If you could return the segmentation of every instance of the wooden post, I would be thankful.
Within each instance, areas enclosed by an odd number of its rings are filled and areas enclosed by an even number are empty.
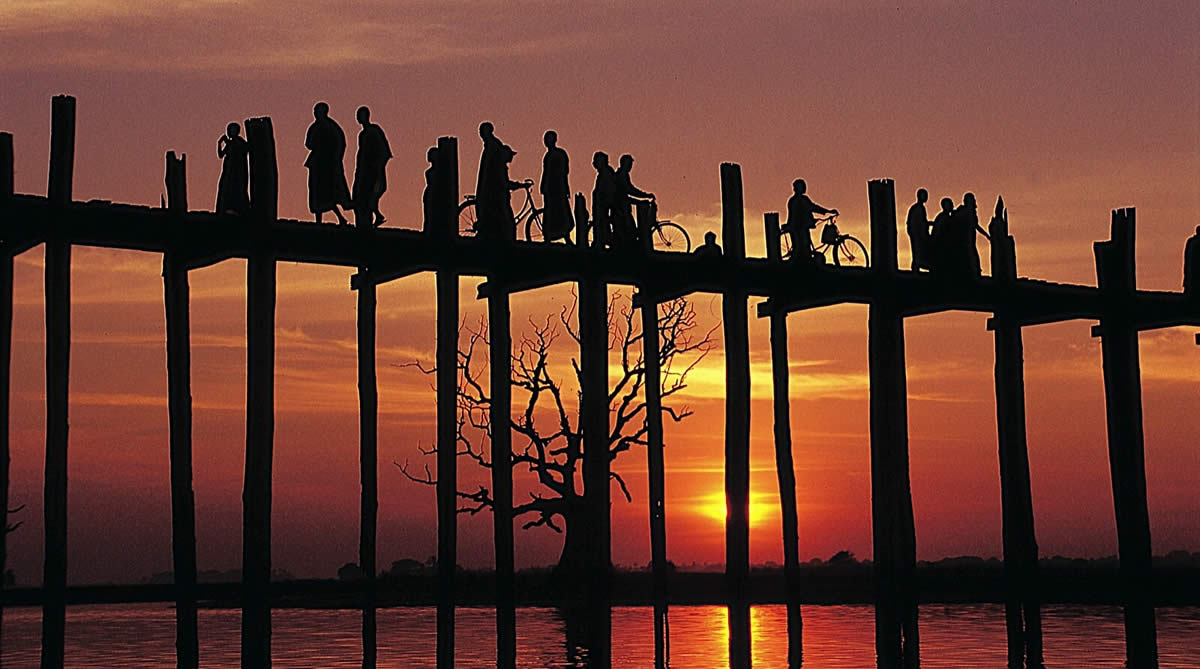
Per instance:
[[[586,278],[580,282],[579,309],[578,313],[581,344],[581,381],[583,437],[583,474],[586,510],[588,517],[591,564],[586,575],[587,603],[591,641],[592,662],[601,667],[607,666],[611,660],[608,653],[611,643],[610,593],[611,562],[610,471],[608,357],[608,288],[605,282],[592,278]]]
[[[646,401],[647,454],[652,564],[656,667],[666,669],[668,655],[667,616],[667,569],[665,515],[665,466],[661,390],[661,352],[659,327],[659,305],[655,297],[646,290],[640,292],[640,312],[645,373],[644,382]],[[637,210],[639,227],[644,239],[648,239],[650,226],[656,218],[655,207],[650,203],[640,203]]]
[[[459,276],[453,270],[439,269],[436,274],[436,311],[437,461],[438,556],[437,663],[438,669],[451,669],[454,665],[455,622],[454,617],[457,523],[457,362],[459,298]],[[455,216],[458,193],[457,147],[455,138],[438,138],[438,190],[440,197],[440,216]],[[451,231],[457,230],[453,222],[447,219],[444,229]]]
[[[574,197],[573,207],[576,226],[576,247],[583,248],[589,246],[588,235],[590,226],[586,201],[582,193],[576,193]]]
[[[1121,582],[1123,594],[1127,665],[1131,667],[1158,667],[1150,531],[1147,502],[1138,334],[1129,306],[1135,290],[1134,242],[1135,238],[1135,209],[1129,208],[1112,212],[1112,240],[1094,244],[1099,286],[1106,299],[1106,313],[1098,328],[1101,338],[1110,465],[1117,527]]]
[[[46,379],[47,419],[44,494],[44,518],[45,538],[43,583],[42,668],[63,667],[67,560],[67,492],[68,408],[70,330],[70,281],[71,247],[57,220],[50,220],[47,232],[45,268],[46,354]],[[76,105],[73,96],[56,96],[52,102],[51,140],[48,190],[49,201],[56,205],[66,205],[71,201],[72,191]]]
[[[0,245],[0,510],[4,511],[6,529],[10,481],[10,440],[9,435],[10,419],[11,355],[13,294],[13,255],[7,245]],[[0,207],[14,194],[14,169],[13,138],[10,133],[0,133]],[[7,566],[7,531],[0,531],[0,575],[6,574]],[[0,653],[3,649],[2,637],[4,598],[4,579],[0,577]],[[0,232],[7,229],[7,221],[0,215]]]
[[[516,655],[513,506],[511,407],[511,370],[512,352],[509,295],[498,275],[488,279],[493,290],[488,297],[488,308],[491,406],[490,417],[492,428],[491,445],[496,592],[497,668],[508,669],[515,667]]]
[[[876,585],[876,650],[879,669],[918,666],[919,658],[915,582],[915,537],[908,463],[907,402],[903,320],[895,296],[884,294],[875,296],[869,307],[869,359],[873,548]],[[898,271],[896,245],[896,216],[894,186],[892,180],[882,179],[869,182],[873,270],[883,276],[892,276]]]
[[[995,383],[1002,505],[1003,549],[1007,584],[1006,613],[1009,666],[1041,667],[1043,663],[1040,605],[1037,590],[1038,552],[1035,535],[1026,428],[1022,330],[1009,309],[998,311],[992,323],[995,334]],[[1010,283],[1016,279],[1015,243],[1008,231],[1007,216],[1001,199],[990,226],[992,275],[998,281]]]
[[[798,516],[790,421],[790,370],[788,356],[787,312],[777,310],[770,315],[770,340],[772,365],[775,455],[781,507],[789,649],[789,664],[799,667],[802,660],[802,619],[798,543]],[[768,261],[781,262],[779,213],[766,213],[764,217]]]
[[[725,489],[727,508],[726,533],[726,578],[729,598],[730,667],[750,667],[749,530],[750,464],[749,453],[750,417],[750,377],[746,290],[736,284],[726,289],[722,301],[726,370],[725,455]],[[742,178],[739,164],[722,163],[720,167],[722,198],[722,238],[725,260],[735,267],[745,262],[745,243]]]
[[[195,511],[193,484],[192,431],[192,406],[190,390],[190,294],[186,259],[180,256],[179,249],[173,246],[164,254],[163,269],[167,356],[170,473],[172,508],[172,549],[176,603],[176,635],[177,667],[195,668],[199,666],[199,652],[196,592],[197,578]],[[166,155],[166,183],[169,210],[174,213],[186,213],[186,162],[172,151]],[[180,225],[182,221],[172,221],[171,226]]]
[[[15,180],[13,138],[12,134],[7,132],[0,132],[0,202],[12,196],[15,191]]]
[[[376,321],[377,291],[371,268],[365,265],[358,268],[357,329],[358,383],[360,414],[360,528],[359,563],[364,579],[364,593],[362,607],[362,669],[374,669],[377,660],[376,623],[378,480],[378,397],[376,367]]]
[[[267,238],[267,232],[277,219],[278,177],[273,129],[270,117],[248,119],[245,124],[250,151],[251,224],[255,232],[247,264],[247,434],[245,472],[243,495],[242,620],[241,658],[243,667],[269,667],[271,662],[271,616],[268,593],[271,570],[271,509],[272,493],[274,381],[274,334],[276,289],[275,256]]]

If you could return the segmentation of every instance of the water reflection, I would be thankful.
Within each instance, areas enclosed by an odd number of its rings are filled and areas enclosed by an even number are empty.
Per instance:
[[[70,606],[67,621],[67,666],[174,667],[174,611],[165,605]],[[1001,605],[923,606],[921,612],[922,666],[928,669],[971,667],[1003,669],[1007,660],[1004,609]],[[361,667],[360,611],[353,610],[279,610],[274,613],[273,649],[275,667]],[[1046,606],[1043,615],[1047,668],[1124,666],[1123,623],[1119,607]],[[859,669],[874,665],[873,612],[869,606],[809,606],[804,609],[804,669]],[[720,606],[675,606],[670,609],[670,668],[675,669],[725,669],[730,667],[728,609]],[[568,641],[568,619],[556,608],[525,608],[517,610],[518,668],[595,668],[589,645]],[[433,669],[437,617],[433,608],[403,608],[378,611],[378,667]],[[643,669],[655,666],[654,613],[650,607],[615,607],[611,613],[611,667]],[[1179,607],[1158,610],[1160,667],[1167,669],[1200,667],[1200,607]],[[456,666],[473,668],[495,666],[495,617],[492,609],[466,608],[457,610]],[[754,606],[750,612],[752,666],[772,668],[787,667],[787,614],[785,606]],[[201,664],[206,667],[239,667],[239,610],[200,610]],[[5,611],[3,667],[38,667],[40,609],[23,607]]]

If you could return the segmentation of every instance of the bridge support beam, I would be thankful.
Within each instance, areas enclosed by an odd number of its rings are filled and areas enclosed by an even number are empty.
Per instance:
[[[59,220],[50,220],[48,224],[45,258],[46,370],[47,421],[44,490],[44,527],[45,537],[43,583],[42,651],[42,668],[56,668],[64,666],[64,644],[67,564],[67,501],[68,404],[70,334],[70,282],[71,246]],[[76,106],[75,97],[57,95],[52,101],[51,139],[48,198],[53,205],[70,204],[72,194]]]
[[[662,404],[661,352],[659,325],[659,303],[646,291],[642,291],[640,303],[640,313],[645,371],[644,384],[646,400],[647,452],[650,535],[651,544],[656,668],[665,669],[669,661],[669,642],[667,626],[667,568],[665,514],[665,467]],[[650,225],[657,219],[653,204],[643,202],[638,208],[638,221],[641,236],[649,251],[651,244]]]
[[[13,294],[13,252],[7,245],[0,245],[0,510],[4,511],[6,529],[10,482],[10,440],[9,435],[10,419],[11,358]],[[0,133],[0,204],[5,203],[14,193],[14,167],[13,136],[9,132]],[[7,531],[0,532],[0,575],[7,572]],[[3,627],[4,587],[3,579],[0,579],[0,631]],[[4,220],[0,218],[0,230],[6,229]],[[3,649],[2,633],[0,633],[0,653]]]
[[[750,667],[749,516],[750,482],[749,445],[750,423],[750,383],[747,308],[748,297],[744,288],[734,287],[722,296],[722,312],[725,341],[726,381],[725,444],[725,488],[727,508],[726,533],[726,579],[729,599],[730,667],[735,668]],[[721,163],[720,170],[722,197],[722,239],[725,263],[742,263],[745,258],[744,214],[741,167],[733,163]]]
[[[909,473],[904,326],[896,295],[883,294],[876,297],[869,306],[869,362],[873,546],[876,587],[875,623],[877,662],[880,669],[919,666],[919,648],[915,578],[915,534]],[[894,184],[890,179],[869,181],[872,255],[872,271],[892,276],[898,271],[896,253],[896,214]]]
[[[360,433],[360,527],[359,564],[362,572],[364,589],[362,605],[362,669],[374,669],[377,661],[377,625],[376,621],[378,481],[378,397],[376,366],[377,288],[370,267],[360,266],[358,272],[360,279],[357,297],[357,342]]]
[[[591,538],[591,563],[586,596],[591,633],[589,643],[594,662],[600,667],[609,667],[611,643],[610,590],[611,568],[611,491],[611,446],[609,442],[608,327],[608,284],[594,279],[580,282],[579,307],[578,311],[582,378],[583,475]]]
[[[1044,666],[1038,582],[1038,549],[1036,541],[1027,442],[1023,364],[1023,344],[1021,327],[1010,314],[999,310],[989,326],[994,330],[995,352],[994,378],[996,398],[999,465],[1002,503],[1003,550],[1007,588],[1005,603],[1009,666],[1034,668]],[[990,226],[992,274],[997,280],[1010,283],[1016,279],[1015,242],[1008,232],[1007,215],[1001,200]]]
[[[278,175],[273,127],[269,117],[247,119],[245,125],[250,152],[251,221],[255,234],[247,263],[247,438],[243,496],[242,617],[241,662],[244,669],[271,666],[271,615],[268,593],[271,570],[271,516],[273,459],[276,274],[276,254],[267,241],[267,234],[277,219]]]
[[[441,269],[436,272],[436,303],[437,473],[438,581],[437,629],[437,669],[452,669],[454,665],[456,577],[457,553],[457,431],[459,274],[451,269]],[[439,138],[435,181],[438,185],[438,215],[447,218],[437,232],[438,236],[453,235],[458,227],[447,217],[456,216],[458,185],[457,142],[450,138]]]
[[[199,652],[197,606],[197,571],[192,439],[192,404],[190,380],[190,295],[187,263],[179,248],[164,253],[163,267],[167,362],[170,472],[172,509],[172,550],[176,607],[176,650],[178,667],[192,669],[199,666]],[[184,215],[187,211],[186,188],[186,161],[169,151],[166,157],[166,188],[168,195],[168,209],[174,214]],[[171,225],[180,226],[182,221],[172,220]]]
[[[1150,528],[1148,515],[1139,355],[1138,331],[1130,316],[1135,284],[1134,242],[1135,238],[1135,209],[1113,210],[1111,240],[1094,244],[1099,288],[1108,298],[1109,314],[1102,318],[1096,332],[1101,337],[1110,466],[1116,518],[1126,640],[1127,666],[1143,668],[1158,666]]]
[[[780,498],[786,593],[789,665],[799,667],[802,661],[802,618],[798,547],[799,543],[797,501],[790,421],[790,374],[788,354],[788,342],[787,311],[775,309],[770,316],[770,338],[772,369],[774,447]],[[781,262],[779,213],[768,213],[764,217],[768,261]]]

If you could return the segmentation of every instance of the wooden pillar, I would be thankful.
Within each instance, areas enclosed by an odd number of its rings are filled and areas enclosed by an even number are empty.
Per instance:
[[[775,311],[770,316],[770,340],[772,365],[775,457],[780,494],[787,612],[788,616],[789,664],[799,666],[802,659],[802,617],[798,543],[799,545],[796,482],[793,459],[790,419],[790,371],[788,355],[787,312]],[[764,215],[765,236],[768,261],[781,262],[779,213],[768,213]]]
[[[7,562],[7,515],[9,499],[10,475],[10,441],[9,437],[13,287],[13,256],[7,245],[0,245],[0,510],[4,511],[5,525],[0,531],[0,575],[6,574]],[[14,193],[14,168],[13,135],[4,131],[0,136],[0,207],[4,206]],[[2,636],[4,599],[4,581],[0,577],[0,653],[3,649]],[[7,229],[5,216],[0,212],[0,235]]]
[[[1094,244],[1100,291],[1105,297],[1105,314],[1096,332],[1101,336],[1109,454],[1116,519],[1125,623],[1127,665],[1131,667],[1158,667],[1150,531],[1147,502],[1140,378],[1138,331],[1132,319],[1131,304],[1135,288],[1134,242],[1135,238],[1135,209],[1129,208],[1113,211],[1111,240]]]
[[[362,607],[362,669],[374,669],[377,660],[376,623],[378,480],[378,398],[376,367],[376,340],[377,290],[371,267],[365,265],[358,267],[357,324],[358,383],[360,418],[360,526],[359,563],[364,579],[364,589]]]
[[[13,195],[15,191],[15,179],[13,137],[11,133],[5,132],[0,132],[0,203]]]
[[[915,581],[915,536],[908,461],[907,402],[903,319],[896,296],[877,293],[869,308],[869,360],[873,550],[876,585],[876,649],[878,666],[882,669],[919,666],[919,651]],[[887,286],[897,271],[895,194],[893,181],[881,178],[868,183],[871,219],[872,269],[879,278],[879,286]]]
[[[750,472],[749,449],[750,423],[750,380],[747,312],[748,296],[744,288],[734,281],[721,298],[725,343],[726,380],[725,443],[725,489],[727,508],[726,533],[726,577],[729,599],[730,667],[750,667],[749,518]],[[745,261],[745,242],[742,180],[740,165],[723,162],[720,167],[722,198],[722,238],[725,261],[735,268]]]
[[[580,283],[578,319],[581,344],[581,381],[583,437],[583,474],[586,510],[588,519],[591,563],[585,577],[591,639],[589,646],[595,666],[607,667],[611,661],[609,653],[611,642],[610,592],[611,566],[610,470],[608,356],[608,286],[603,280],[585,277]]]
[[[515,667],[516,655],[514,560],[511,406],[511,368],[512,352],[509,296],[500,278],[494,276],[488,280],[493,289],[488,298],[490,378],[492,440],[491,444],[496,592],[497,668],[508,669]]]
[[[45,538],[43,583],[42,668],[62,667],[64,663],[64,646],[67,557],[67,479],[70,322],[70,280],[71,244],[59,221],[51,220],[48,225],[45,258],[46,362],[47,419],[44,491],[44,524]],[[71,200],[72,192],[76,105],[73,96],[55,96],[52,102],[51,138],[48,197],[53,205],[67,205]]]
[[[1022,332],[1020,325],[1011,315],[1015,305],[998,311],[990,326],[995,332],[995,383],[1002,506],[1003,546],[1007,592],[1005,600],[1009,666],[1041,667],[1043,663],[1040,602],[1038,595],[1038,549],[1036,544],[1026,430]],[[1016,279],[1015,243],[1008,231],[1007,214],[1000,200],[990,226],[992,275],[998,282],[1011,283]]]
[[[659,303],[648,291],[642,290],[639,296],[645,376],[644,383],[646,400],[647,452],[650,530],[652,565],[656,667],[666,669],[668,653],[667,616],[667,568],[665,514],[665,463],[661,393],[662,389],[661,371],[662,357],[659,327]],[[651,250],[650,227],[656,219],[656,208],[652,203],[642,202],[637,207],[639,228],[647,250]]]
[[[438,669],[451,669],[454,665],[454,646],[455,632],[454,617],[457,523],[457,370],[459,295],[459,276],[452,270],[441,269],[436,272],[436,311],[437,463],[438,556],[437,663]],[[457,147],[455,138],[438,138],[438,191],[440,198],[440,215],[455,216],[458,187]],[[456,231],[456,226],[448,219],[439,233],[448,240]]]
[[[270,231],[277,219],[278,176],[273,128],[270,117],[248,119],[245,123],[250,152],[250,206],[253,235],[247,265],[247,418],[245,475],[243,492],[242,621],[241,658],[243,667],[269,667],[271,662],[271,616],[268,594],[271,569],[271,514],[273,451],[274,367],[274,336],[276,291],[275,254],[270,241]]]
[[[177,241],[164,253],[163,268],[167,358],[170,474],[172,507],[172,550],[176,604],[176,647],[178,668],[194,668],[199,666],[199,651],[197,617],[197,567],[192,445],[192,404],[190,390],[190,297],[187,263]],[[168,209],[174,214],[186,214],[186,162],[172,151],[166,155],[166,187],[168,195]],[[173,220],[170,224],[178,230],[182,220]]]

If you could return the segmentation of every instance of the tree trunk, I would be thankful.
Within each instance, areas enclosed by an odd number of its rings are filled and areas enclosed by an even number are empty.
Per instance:
[[[561,577],[570,577],[584,573],[588,569],[592,544],[590,537],[592,529],[584,496],[578,496],[572,501],[566,501],[562,516],[564,533],[563,549],[554,571],[555,575]]]

